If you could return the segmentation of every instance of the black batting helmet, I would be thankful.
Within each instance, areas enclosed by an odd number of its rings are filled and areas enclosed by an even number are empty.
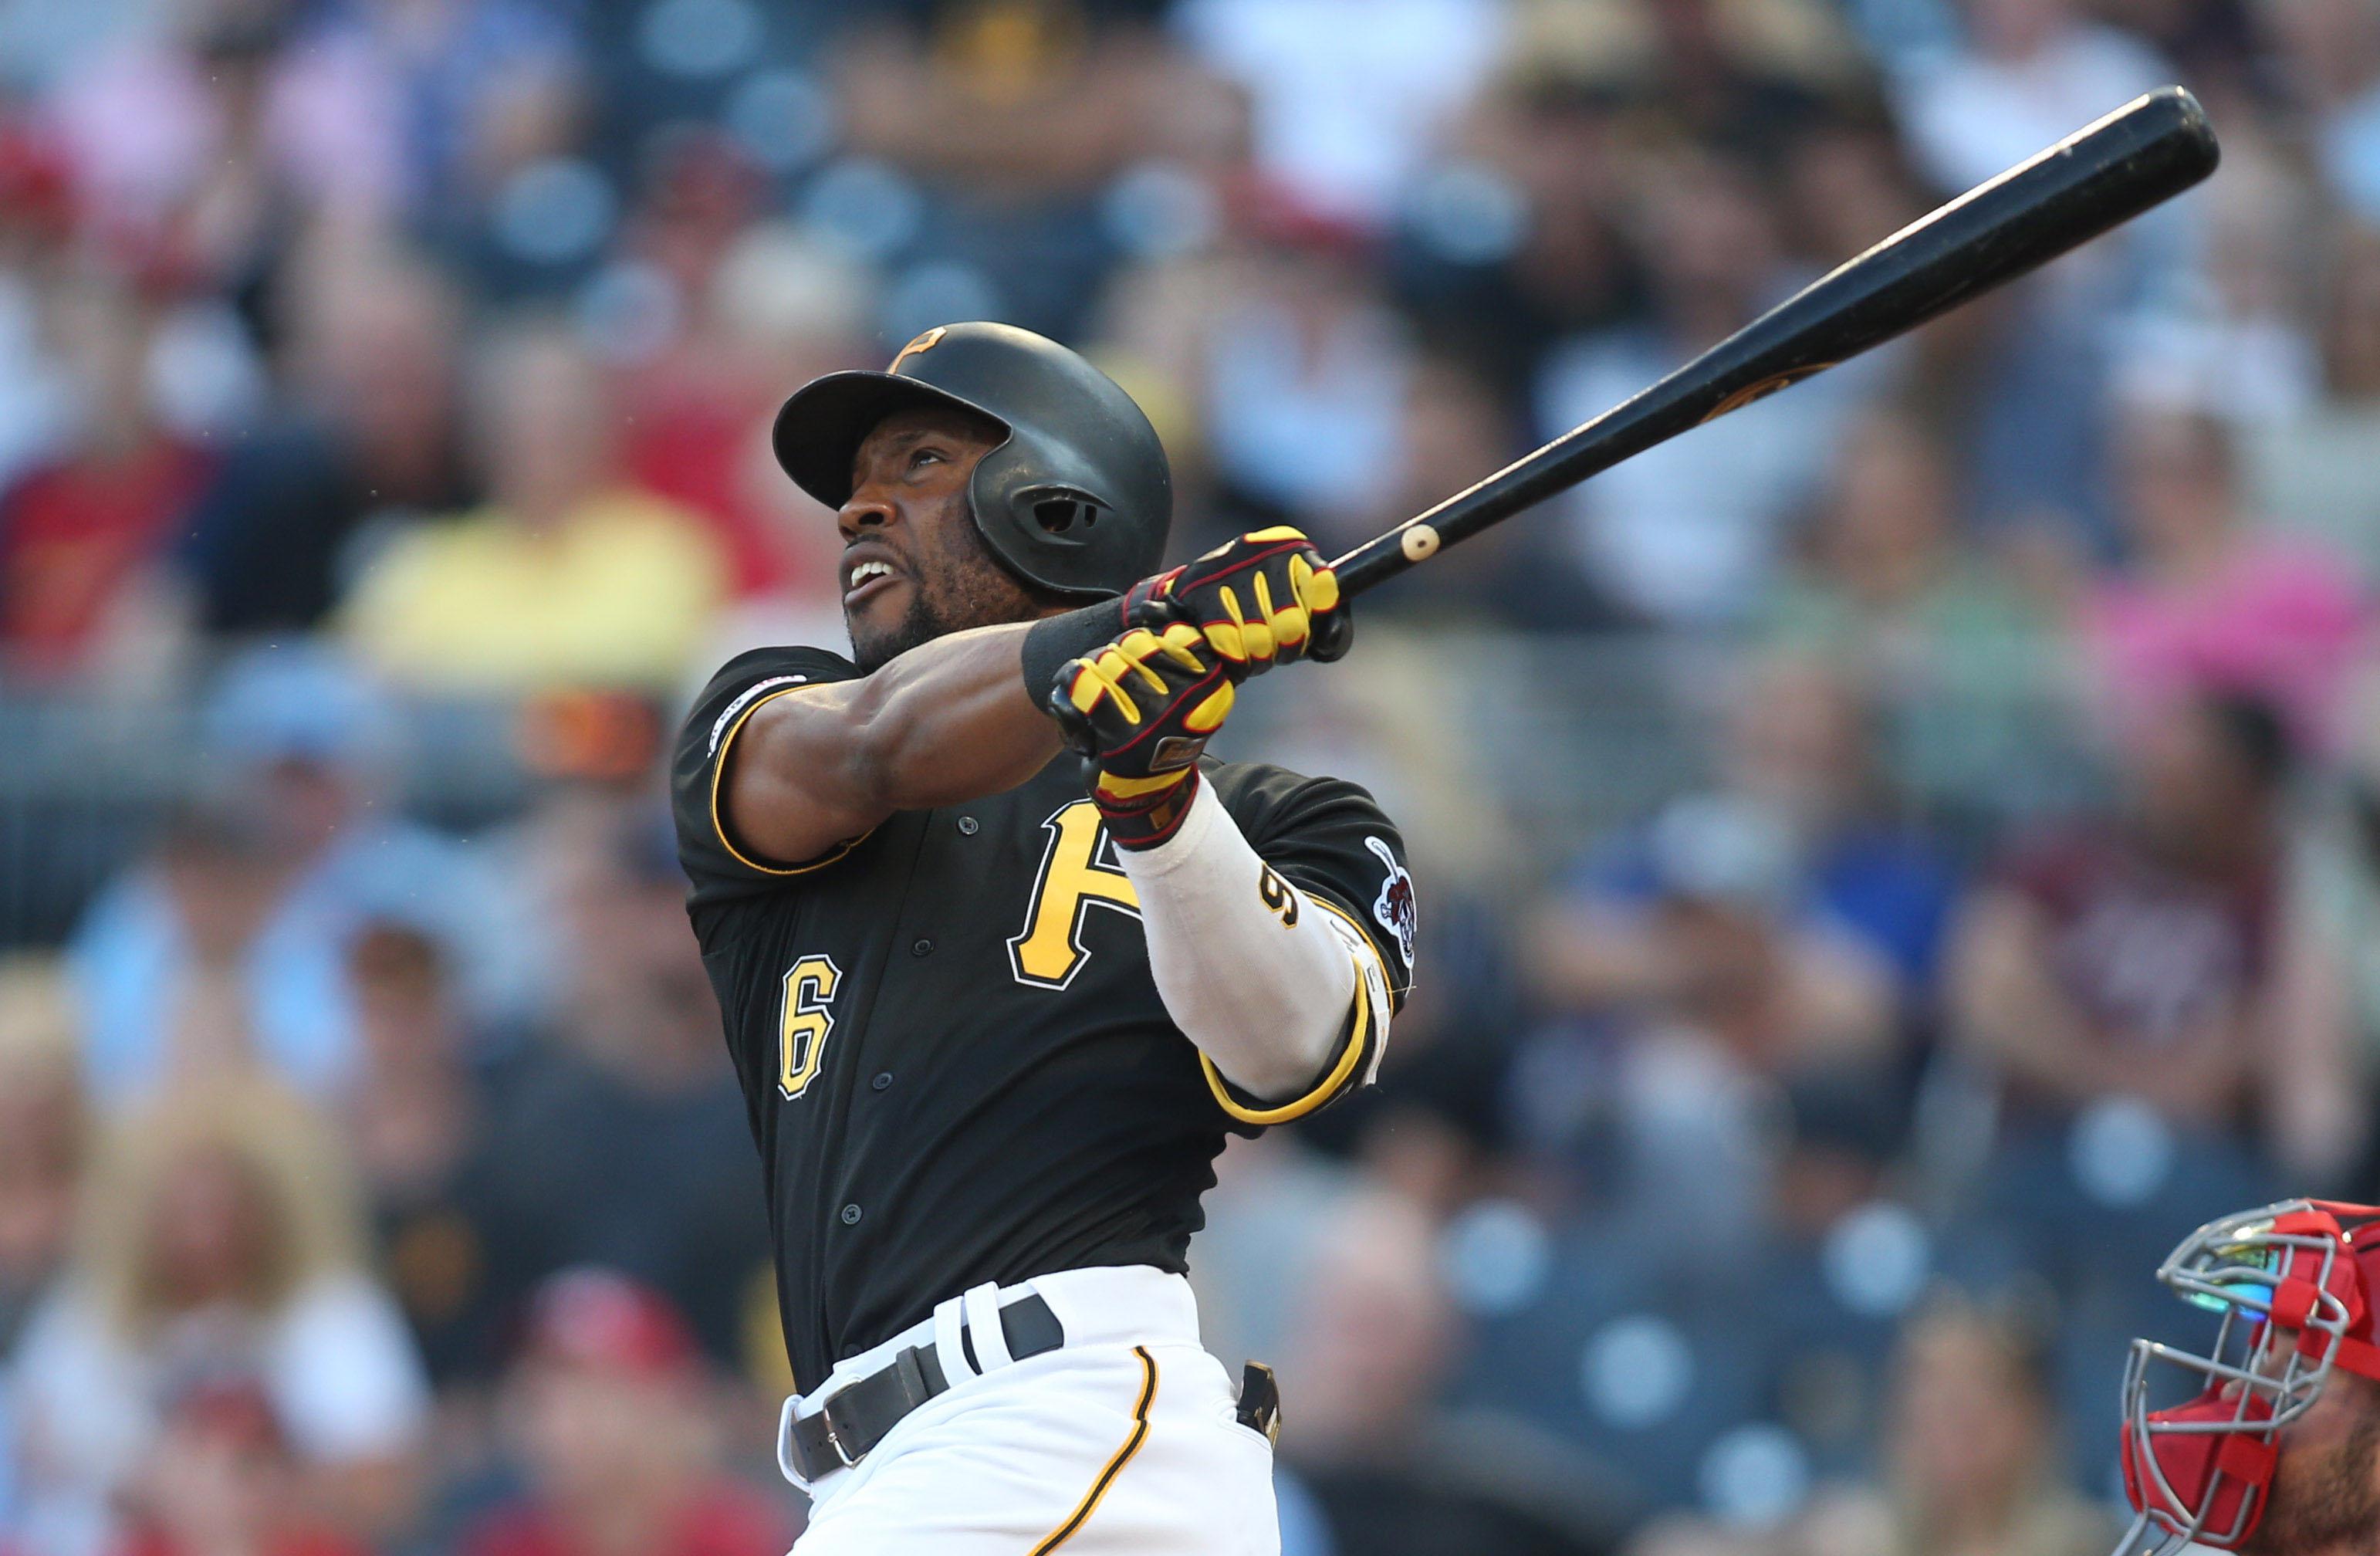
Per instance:
[[[968,492],[974,523],[995,555],[1021,579],[1054,592],[1085,598],[1118,594],[1159,567],[1171,518],[1171,480],[1164,450],[1147,417],[1123,389],[1077,354],[1034,333],[997,322],[965,322],[930,329],[905,345],[886,371],[842,371],[815,379],[786,400],[774,422],[773,445],[779,463],[804,491],[832,508],[851,496],[855,456],[868,432],[890,414],[922,406],[958,406],[999,423],[1006,437],[977,465]]]

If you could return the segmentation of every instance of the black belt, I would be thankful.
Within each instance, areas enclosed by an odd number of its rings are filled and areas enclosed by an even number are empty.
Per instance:
[[[813,1481],[837,1469],[857,1464],[903,1417],[951,1387],[934,1343],[902,1349],[886,1367],[835,1392],[816,1414],[792,1418],[786,1435],[787,1456],[803,1480]],[[1009,1356],[1018,1361],[1060,1348],[1065,1340],[1061,1323],[1039,1294],[1032,1294],[1000,1308],[1000,1320]],[[980,1369],[976,1346],[963,1326],[960,1338],[969,1364]]]

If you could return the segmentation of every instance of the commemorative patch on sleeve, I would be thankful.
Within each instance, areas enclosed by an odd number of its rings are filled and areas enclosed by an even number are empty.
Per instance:
[[[725,732],[737,714],[752,704],[755,699],[773,688],[803,684],[808,680],[808,676],[797,675],[783,675],[764,679],[747,687],[731,701],[716,719],[710,733],[708,755],[715,757]]]
[[[1376,921],[1393,938],[1408,973],[1413,970],[1418,920],[1410,873],[1401,865],[1388,844],[1378,837],[1366,837],[1365,846],[1382,861],[1388,871],[1371,909]]]

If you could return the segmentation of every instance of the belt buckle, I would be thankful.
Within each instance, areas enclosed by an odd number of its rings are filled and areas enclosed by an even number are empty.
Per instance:
[[[832,1401],[820,1413],[827,1442],[832,1448],[839,1462],[838,1468],[855,1467],[857,1462],[845,1446],[832,1416]]]

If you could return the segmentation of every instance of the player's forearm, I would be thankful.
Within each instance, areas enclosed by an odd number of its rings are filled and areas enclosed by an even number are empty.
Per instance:
[[[969,800],[1013,787],[1038,772],[1062,748],[1058,729],[1019,675],[1019,657],[1030,624],[1016,624],[954,633],[901,655],[854,686],[851,783],[893,810],[921,808]]]
[[[1267,869],[1211,790],[1201,790],[1178,833],[1156,848],[1122,851],[1122,862],[1138,894],[1154,981],[1174,1022],[1236,1088],[1269,1101],[1286,1101],[1314,1090],[1341,1054],[1359,992],[1361,953],[1333,928],[1330,914]],[[1389,1006],[1384,985],[1368,991],[1367,1021],[1385,1024]]]
[[[959,803],[1010,789],[1040,771],[1061,748],[1056,726],[1029,696],[1018,670],[1026,623],[953,633],[902,654],[864,678],[808,688],[760,705],[737,740],[726,798],[736,834],[775,858],[800,860],[867,831],[897,811]]]

